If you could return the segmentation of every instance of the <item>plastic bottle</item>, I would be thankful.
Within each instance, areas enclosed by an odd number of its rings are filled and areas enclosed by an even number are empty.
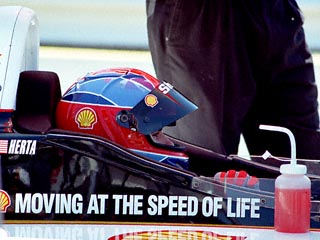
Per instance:
[[[285,128],[265,125],[261,125],[259,129],[274,131],[278,131],[286,133],[289,136],[291,145],[291,157],[290,164],[284,164],[280,166],[280,171],[281,175],[276,178],[275,185],[275,201],[274,224],[276,231],[290,233],[304,233],[309,231],[310,227],[311,194],[311,181],[305,174],[307,173],[307,169],[305,165],[297,164],[295,139],[291,131]]]
[[[303,233],[308,232],[310,228],[311,188],[311,183],[309,178],[305,175],[307,171],[306,167],[304,165],[292,164],[285,164],[280,167],[281,175],[276,179],[275,186],[275,205],[274,222],[275,230],[280,232],[295,233]]]

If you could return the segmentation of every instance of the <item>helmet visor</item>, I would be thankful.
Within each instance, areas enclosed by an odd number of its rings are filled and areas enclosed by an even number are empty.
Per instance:
[[[159,130],[166,126],[170,125],[177,120],[194,111],[198,108],[197,106],[187,99],[180,93],[174,89],[171,85],[165,82],[162,82],[148,94],[135,106],[131,110],[125,111],[120,112],[117,117],[117,120],[120,125],[128,128],[133,129],[145,135],[147,135]]]

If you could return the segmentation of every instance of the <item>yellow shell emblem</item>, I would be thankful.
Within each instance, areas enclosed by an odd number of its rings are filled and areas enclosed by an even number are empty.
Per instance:
[[[147,106],[152,107],[156,106],[158,103],[157,97],[156,96],[152,94],[149,94],[145,96],[145,103]]]
[[[8,193],[2,190],[0,190],[0,211],[1,213],[5,213],[7,209],[11,204],[11,201],[9,196]]]
[[[94,110],[90,108],[81,108],[76,115],[75,120],[78,125],[79,128],[82,129],[93,129],[94,124],[97,122],[97,118],[96,114]]]

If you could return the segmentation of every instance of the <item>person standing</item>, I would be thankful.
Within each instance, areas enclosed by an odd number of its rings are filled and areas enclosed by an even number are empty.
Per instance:
[[[272,132],[258,130],[260,124],[276,125],[289,128],[295,134],[297,143],[297,156],[304,158],[320,158],[319,145],[319,121],[317,95],[312,57],[307,45],[303,27],[303,16],[295,0],[183,0],[147,0],[146,3],[149,46],[158,79],[168,81],[199,106],[199,110],[182,119],[173,130],[165,130],[168,134],[178,138],[223,154],[237,154],[241,134],[243,134],[250,154],[261,154],[268,149],[274,156],[290,156],[290,146],[286,136]]]

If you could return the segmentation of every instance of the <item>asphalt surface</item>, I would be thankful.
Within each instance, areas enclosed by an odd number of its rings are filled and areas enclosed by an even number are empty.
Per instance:
[[[40,40],[43,45],[78,46],[110,48],[143,49],[148,49],[146,5],[146,0],[67,0],[0,0],[0,6],[5,5],[21,5],[33,9],[36,13],[39,19]],[[320,0],[297,0],[304,16],[304,28],[309,46],[313,49],[320,49]]]

